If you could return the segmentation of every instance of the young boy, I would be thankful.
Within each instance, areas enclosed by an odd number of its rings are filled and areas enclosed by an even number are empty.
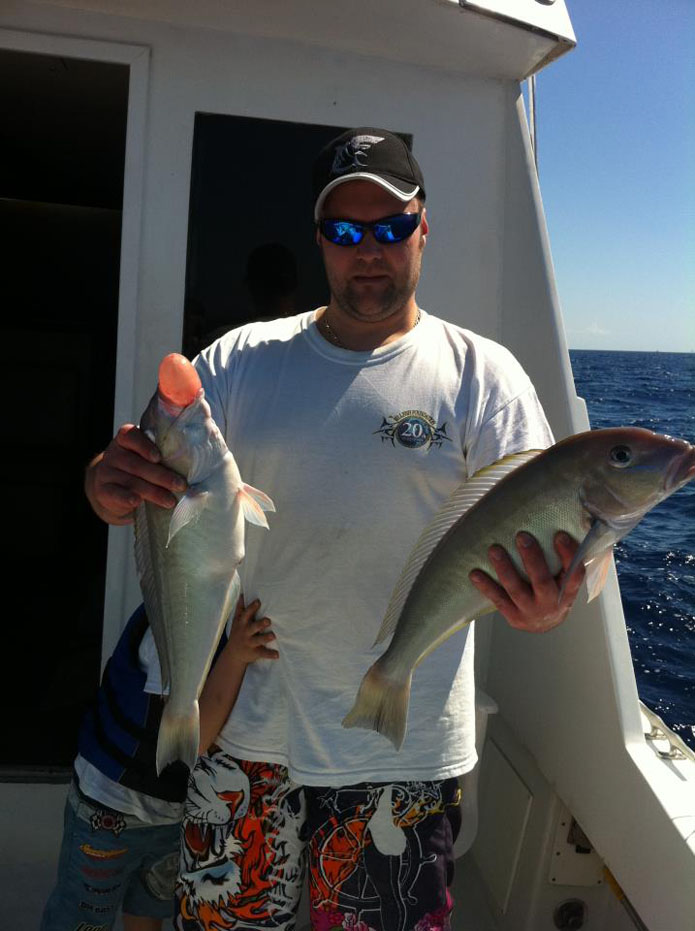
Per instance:
[[[184,764],[172,764],[158,778],[154,764],[158,728],[163,706],[157,649],[142,605],[129,620],[105,668],[95,707],[86,715],[81,729],[73,781],[67,797],[57,882],[44,911],[40,931],[107,931],[112,928],[120,907],[125,931],[160,931],[164,919],[172,917],[174,888],[178,864],[179,833],[188,772]],[[277,659],[278,653],[266,646],[274,638],[268,618],[255,618],[261,603],[255,601],[246,607],[241,596],[217,652],[216,659],[200,698],[201,754],[213,742],[234,705],[247,665],[260,658]]]

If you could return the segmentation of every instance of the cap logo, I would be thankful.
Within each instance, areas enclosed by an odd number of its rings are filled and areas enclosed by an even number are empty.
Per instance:
[[[357,135],[336,150],[330,174],[342,174],[351,170],[365,168],[367,164],[366,160],[369,149],[374,145],[384,141],[384,137],[368,135]]]

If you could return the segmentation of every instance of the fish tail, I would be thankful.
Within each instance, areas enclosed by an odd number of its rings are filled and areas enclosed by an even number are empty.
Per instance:
[[[199,710],[198,704],[196,700],[188,711],[182,714],[175,711],[168,701],[165,705],[160,724],[156,752],[156,767],[159,776],[168,764],[180,759],[192,770],[198,758],[200,735]]]
[[[384,670],[380,659],[376,661],[365,674],[352,709],[342,721],[342,726],[347,728],[358,727],[375,730],[388,738],[399,751],[405,736],[412,675],[410,670],[405,678],[390,677]]]

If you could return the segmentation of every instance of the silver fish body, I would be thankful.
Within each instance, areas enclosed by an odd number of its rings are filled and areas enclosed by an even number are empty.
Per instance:
[[[544,451],[529,451],[500,461],[461,485],[422,534],[397,583],[376,643],[394,634],[387,649],[365,675],[353,707],[342,725],[372,728],[388,736],[398,749],[404,740],[411,678],[417,665],[452,634],[474,618],[493,611],[495,607],[470,583],[469,572],[480,568],[495,576],[487,551],[494,543],[505,547],[523,578],[527,577],[514,543],[518,532],[525,529],[538,539],[553,575],[562,568],[552,540],[561,529],[582,543],[570,571],[581,561],[587,568],[589,599],[596,596],[604,584],[614,544],[628,533],[645,513],[695,475],[695,446],[633,427],[592,431],[569,438]]]
[[[198,699],[220,636],[240,591],[236,570],[244,556],[245,518],[267,527],[263,510],[274,510],[272,502],[266,495],[244,484],[235,461],[213,419],[201,387],[192,403],[180,409],[155,393],[140,424],[161,450],[162,463],[185,477],[189,486],[172,511],[146,501],[137,509],[135,523],[135,555],[146,611],[151,625],[160,662],[164,689],[169,688],[160,726],[157,748],[157,772],[161,772],[167,764],[179,758],[192,769],[198,755],[199,733]]]

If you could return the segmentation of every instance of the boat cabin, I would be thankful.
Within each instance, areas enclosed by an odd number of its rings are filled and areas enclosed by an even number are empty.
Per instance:
[[[172,350],[193,353],[211,335],[261,315],[248,286],[249,258],[257,248],[277,243],[295,269],[297,310],[326,303],[327,287],[314,243],[310,173],[314,153],[339,130],[356,125],[386,126],[407,136],[426,176],[430,233],[418,298],[423,308],[507,345],[530,374],[558,439],[589,427],[584,402],[575,394],[523,94],[524,82],[574,47],[575,37],[564,0],[254,0],[6,0],[0,11],[0,70],[4,137],[0,205],[5,245],[5,398],[13,398],[3,468],[10,514],[4,546],[8,574],[10,647],[4,655],[20,676],[3,676],[10,719],[0,767],[2,924],[16,931],[35,929],[54,878],[77,726],[126,620],[140,601],[130,528],[107,528],[92,515],[81,493],[83,467],[123,422],[137,420],[153,390],[159,360]],[[477,658],[480,764],[464,782],[465,829],[457,844],[454,928],[475,931],[544,931],[550,929],[684,931],[695,928],[695,758],[638,701],[615,572],[600,597],[588,605],[581,596],[568,622],[542,638],[524,636],[493,616],[477,623]],[[309,928],[305,908],[298,927]]]

